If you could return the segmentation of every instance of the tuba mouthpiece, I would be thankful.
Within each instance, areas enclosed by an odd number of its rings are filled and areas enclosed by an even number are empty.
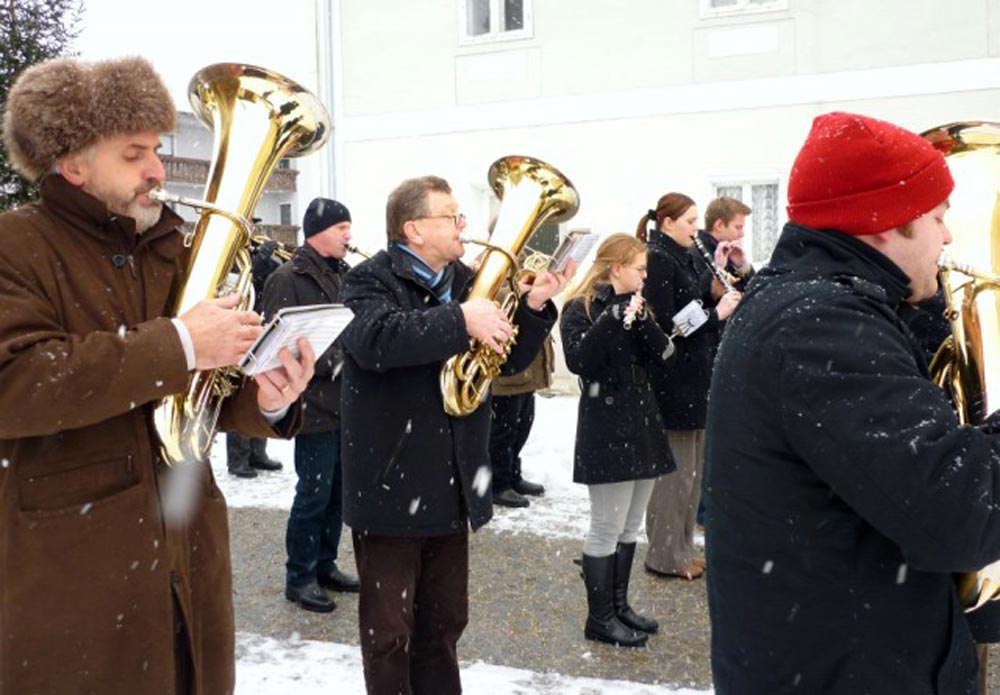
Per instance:
[[[180,203],[180,197],[169,193],[161,187],[157,187],[150,190],[147,195],[150,199],[162,203]]]

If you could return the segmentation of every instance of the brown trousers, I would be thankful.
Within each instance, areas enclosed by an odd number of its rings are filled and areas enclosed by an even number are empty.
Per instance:
[[[646,512],[646,528],[649,544],[644,565],[651,570],[667,574],[680,574],[692,564],[701,554],[693,543],[696,513],[700,496],[704,451],[704,430],[670,430],[667,434],[670,447],[677,465],[675,471],[657,479]]]
[[[353,532],[353,541],[360,582],[359,629],[367,695],[460,695],[461,689],[457,652],[457,643],[468,621],[468,529],[452,535],[426,538],[382,537]]]

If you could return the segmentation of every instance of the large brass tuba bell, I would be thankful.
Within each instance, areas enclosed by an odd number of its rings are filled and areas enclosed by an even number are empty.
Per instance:
[[[962,424],[978,424],[1000,407],[1000,248],[1000,199],[997,194],[1000,183],[1000,123],[977,121],[947,124],[927,131],[922,135],[946,156],[957,185],[950,199],[948,226],[954,233],[948,255],[960,259],[976,259],[978,270],[952,260],[941,260],[941,280],[952,334],[944,341],[932,361],[930,368],[932,378],[949,393]],[[969,612],[991,601],[1000,598],[1000,561],[975,572],[958,576],[958,595]]]
[[[217,297],[234,286],[241,297],[238,309],[247,309],[252,303],[252,279],[250,253],[251,217],[269,177],[280,158],[302,156],[323,146],[330,132],[328,112],[315,96],[291,80],[265,69],[243,64],[226,63],[211,65],[199,71],[189,83],[189,99],[199,119],[214,132],[214,150],[203,201],[191,201],[161,193],[158,199],[190,204],[201,209],[201,216],[185,242],[192,248],[171,315],[182,315],[200,301]],[[154,412],[154,422],[160,439],[163,458],[169,464],[207,460],[223,399],[234,391],[239,377],[233,368],[194,372],[185,392],[164,399]],[[236,283],[228,281],[235,266]]]
[[[575,214],[579,205],[578,195],[570,181],[555,168],[537,159],[523,156],[509,156],[496,160],[489,169],[488,181],[502,203],[495,227],[467,298],[487,298],[495,302],[505,283],[511,288],[501,306],[511,321],[518,305],[517,277],[519,269],[517,257],[533,233],[544,223],[566,221]],[[451,416],[468,416],[485,400],[492,380],[498,375],[516,339],[516,326],[501,355],[476,339],[471,340],[469,351],[449,358],[441,368],[440,383],[445,411]]]

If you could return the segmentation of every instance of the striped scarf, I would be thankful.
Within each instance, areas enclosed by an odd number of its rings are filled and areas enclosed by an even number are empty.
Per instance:
[[[449,263],[441,270],[435,272],[417,253],[403,244],[396,243],[397,247],[408,255],[414,275],[417,281],[431,291],[441,303],[448,303],[452,297],[451,293],[454,277],[454,263]]]

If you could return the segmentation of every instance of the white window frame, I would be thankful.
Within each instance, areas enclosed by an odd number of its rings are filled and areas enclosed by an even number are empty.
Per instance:
[[[738,177],[716,178],[711,181],[711,194],[712,200],[720,195],[718,191],[720,187],[734,187],[738,186],[742,188],[741,201],[753,208],[752,186],[772,185],[777,187],[776,196],[776,218],[777,230],[779,235],[786,220],[785,211],[782,204],[784,187],[784,181],[780,175],[762,175],[751,177]],[[741,247],[751,256],[754,251],[755,221],[755,208],[747,218]],[[755,266],[764,263],[769,259],[752,257],[751,261]]]
[[[171,133],[160,134],[160,142],[161,146],[157,153],[161,156],[176,156],[176,134]]]
[[[459,46],[470,46],[533,38],[533,15],[532,0],[522,0],[523,28],[519,30],[505,31],[499,30],[502,25],[503,0],[490,0],[490,32],[481,35],[473,36],[466,34],[467,20],[467,0],[457,0]]]
[[[712,7],[710,0],[699,0],[699,12],[701,19],[708,19],[727,16],[785,11],[789,9],[789,0],[767,0],[765,5],[752,5],[749,0],[737,0],[735,6],[719,7]]]

